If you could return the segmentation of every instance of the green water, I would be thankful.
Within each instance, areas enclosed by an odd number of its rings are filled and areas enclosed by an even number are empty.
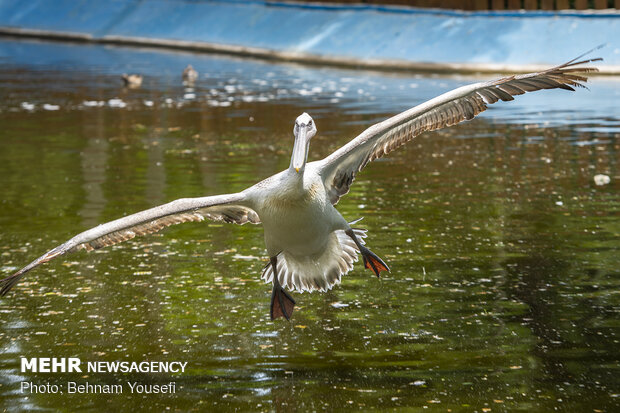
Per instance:
[[[347,220],[363,217],[370,247],[390,264],[392,272],[379,279],[359,264],[329,293],[293,294],[298,304],[290,322],[268,319],[271,286],[258,279],[266,260],[261,227],[191,222],[89,254],[81,251],[35,269],[0,302],[0,407],[7,411],[334,411],[359,410],[453,412],[612,412],[620,410],[620,170],[620,80],[595,77],[587,90],[543,92],[494,107],[475,121],[424,136],[365,169],[338,207]],[[4,277],[74,235],[100,223],[178,198],[238,191],[289,166],[293,120],[304,110],[313,116],[320,132],[311,145],[312,160],[327,155],[373,123],[459,85],[480,78],[401,75],[289,66],[211,56],[0,40],[2,102],[0,106],[0,271]],[[185,373],[21,373],[20,357],[77,357],[86,361],[187,361]],[[123,394],[67,394],[69,382],[123,386]],[[131,394],[127,382],[161,385],[176,382],[175,394]],[[119,74],[132,71],[145,72],[145,84],[140,90],[122,90]],[[182,88],[179,73],[190,62],[202,73],[193,91]],[[59,385],[63,394],[22,393],[21,382]],[[607,174],[612,182],[601,187],[594,184],[595,174]]]

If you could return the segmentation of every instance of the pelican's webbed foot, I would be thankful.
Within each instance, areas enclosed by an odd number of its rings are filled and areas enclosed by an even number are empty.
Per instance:
[[[362,245],[352,230],[347,230],[345,233],[352,238],[355,243],[359,249],[361,254],[363,258],[365,268],[371,269],[377,277],[380,277],[380,271],[390,271],[388,265],[379,257],[366,247]]]
[[[286,320],[290,320],[296,302],[281,286],[278,279],[276,267],[276,257],[271,257],[270,260],[273,267],[273,287],[271,299],[270,312],[271,320],[274,320],[280,317],[286,318]]]
[[[383,271],[390,271],[390,270],[386,263],[379,257],[367,248],[363,246],[360,250],[364,261],[365,268],[371,269],[377,277],[380,277],[380,272]]]

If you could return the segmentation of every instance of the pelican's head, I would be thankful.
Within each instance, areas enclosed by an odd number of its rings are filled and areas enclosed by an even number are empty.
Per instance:
[[[293,133],[294,131],[295,140],[291,162],[291,167],[298,173],[304,168],[307,158],[310,139],[315,136],[317,129],[313,119],[306,112],[296,118]]]

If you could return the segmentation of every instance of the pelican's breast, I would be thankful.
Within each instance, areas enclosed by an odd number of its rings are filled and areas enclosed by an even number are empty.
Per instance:
[[[261,204],[258,212],[264,227],[265,235],[265,240],[269,254],[276,254],[283,250],[296,254],[308,254],[316,252],[325,246],[329,233],[334,230],[332,208],[328,208],[329,204],[321,181],[310,176],[302,185],[294,186],[288,186],[286,180],[274,183],[268,193],[262,196]]]
[[[325,191],[321,183],[315,182],[311,182],[308,186],[304,186],[303,191],[287,190],[284,186],[281,188],[275,188],[269,196],[265,198],[263,208],[276,211],[278,213],[285,213],[290,212],[294,214],[296,210],[311,208],[315,206],[323,204],[324,195]]]

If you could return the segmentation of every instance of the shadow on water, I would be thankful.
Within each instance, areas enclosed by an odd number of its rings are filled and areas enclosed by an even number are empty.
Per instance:
[[[448,411],[615,411],[620,404],[619,286],[618,155],[620,82],[612,78],[594,78],[588,91],[539,93],[495,106],[475,121],[421,137],[366,169],[338,207],[348,220],[364,216],[371,247],[388,261],[393,271],[379,281],[360,265],[326,294],[295,294],[299,306],[290,323],[268,320],[270,287],[258,278],[266,259],[261,227],[210,223],[186,224],[90,254],[77,253],[37,269],[0,302],[1,392],[5,410],[217,410],[288,411],[368,409]],[[0,83],[6,97],[0,104],[0,200],[0,271],[6,276],[50,248],[91,226],[174,199],[237,191],[288,166],[294,118],[306,110],[316,119],[319,131],[310,150],[313,160],[327,155],[374,122],[474,79],[319,69],[212,56],[144,50],[0,40]],[[178,375],[155,373],[21,373],[21,357],[78,357],[83,361],[187,361],[187,371]],[[25,394],[19,390],[21,381],[67,385],[68,381],[123,385],[124,394]],[[156,384],[176,383],[176,394],[131,395],[127,381]],[[119,77],[124,72],[142,72],[146,79],[141,89],[123,90]],[[194,88],[183,87],[180,73],[189,62],[201,73]],[[592,177],[607,174],[612,182],[598,187]]]

